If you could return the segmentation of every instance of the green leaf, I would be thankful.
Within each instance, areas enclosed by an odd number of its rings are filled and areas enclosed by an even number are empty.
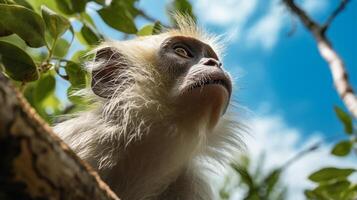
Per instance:
[[[42,15],[45,22],[46,26],[53,38],[57,38],[64,34],[66,30],[68,30],[70,26],[71,26],[69,21],[65,18],[59,15],[47,7],[45,6],[41,6]]]
[[[85,7],[86,7],[87,0],[55,0],[56,4],[60,11],[68,15],[71,15],[76,13],[80,13],[85,11]]]
[[[0,37],[5,36],[11,35],[13,33],[9,30],[7,30],[0,22]]]
[[[219,192],[219,194],[220,198],[225,200],[230,198],[230,193],[226,191],[223,189],[222,188]]]
[[[133,34],[137,32],[137,29],[134,22],[133,17],[130,13],[125,7],[121,6],[116,6],[110,5],[112,6],[101,8],[98,12],[99,14],[106,24],[122,32],[130,34]]]
[[[340,156],[345,156],[349,154],[352,149],[353,144],[352,143],[351,141],[342,141],[338,143],[334,146],[334,147],[331,152],[333,155]]]
[[[65,70],[70,82],[73,89],[77,89],[84,88],[86,85],[86,73],[81,67],[79,64],[72,62],[67,62],[67,65],[65,66]]]
[[[1,15],[0,20],[1,27],[3,27],[7,30],[17,34],[31,47],[40,47],[45,45],[44,34],[44,23],[42,19],[38,14],[31,10],[22,6],[14,5],[0,4],[0,11]]]
[[[0,5],[0,13],[3,15],[0,19],[1,26],[6,27],[7,30],[17,34],[28,43],[29,46],[36,47],[43,46],[44,42],[43,38],[44,30],[43,22],[40,16],[34,12],[24,7],[16,5]]]
[[[25,0],[0,0],[0,4],[10,4],[23,6],[29,9],[33,10],[33,8],[31,4],[30,4]]]
[[[93,28],[84,24],[81,29],[81,33],[85,41],[90,45],[96,45],[100,43],[101,37],[101,36],[97,34]]]
[[[71,59],[73,62],[82,63],[85,61],[85,57],[88,52],[88,50],[80,50],[76,52],[75,52],[72,57]]]
[[[74,12],[71,8],[71,5],[70,5],[68,0],[55,0],[57,6],[60,11],[68,15],[74,14]]]
[[[111,2],[111,6],[118,9],[123,9],[128,11],[132,17],[136,17],[141,12],[135,7],[135,3],[139,0],[124,0],[126,1],[120,0],[114,0]]]
[[[37,68],[31,57],[24,51],[18,47],[12,44],[2,41],[0,41],[0,60],[3,64],[5,68],[6,74],[14,80],[27,82],[37,80],[39,75],[38,74]]]
[[[62,105],[61,102],[55,94],[53,91],[52,93],[45,98],[40,104],[38,110],[40,110],[39,114],[50,124],[52,123],[53,116],[61,112]]]
[[[16,3],[29,9],[33,10],[33,7],[30,5],[32,4],[30,4],[25,0],[14,0]]]
[[[41,7],[44,5],[54,11],[58,13],[62,13],[61,12],[58,8],[58,6],[57,6],[55,1],[51,0],[52,1],[44,0],[26,0],[27,2],[31,4],[31,5],[35,10],[37,13],[41,13],[42,11],[41,12]]]
[[[0,0],[0,4],[14,4],[14,1],[12,0]]]
[[[171,13],[174,12],[178,12],[184,15],[188,15],[189,16],[195,21],[196,21],[196,18],[193,12],[193,9],[191,3],[187,0],[174,0],[170,8],[169,9]],[[175,23],[176,23],[172,18],[171,20]]]
[[[154,23],[153,32],[153,34],[160,34],[162,32],[163,26],[159,21],[158,21]]]
[[[315,172],[309,176],[309,179],[314,182],[323,182],[332,180],[337,179],[343,179],[347,177],[351,174],[357,170],[350,168],[340,169],[342,168],[327,167],[329,168],[324,168],[319,170]]]
[[[0,41],[4,41],[5,42],[10,43],[26,51],[26,50],[28,47],[24,41],[17,35],[15,34],[11,34],[13,35],[2,37],[0,37]]]
[[[356,200],[357,198],[357,184],[353,184],[347,191],[343,192],[341,200]]]
[[[76,94],[74,93],[78,91],[78,87],[77,89],[71,86],[67,89],[67,97],[72,103],[80,105],[85,104],[85,101],[83,97],[81,96],[76,95]]]
[[[86,7],[87,0],[70,0],[70,2],[72,6],[72,10],[77,13],[80,13],[85,11],[85,7]]]
[[[107,5],[105,4],[105,0],[91,0],[103,6]]]
[[[340,108],[336,106],[334,108],[337,116],[338,116],[339,119],[344,125],[345,132],[350,135],[351,134],[353,133],[353,125],[351,116],[345,112]]]
[[[94,27],[96,27],[94,22],[90,15],[84,12],[80,14],[81,18],[79,19],[81,19],[83,24],[87,23]]]
[[[240,176],[242,181],[246,184],[247,184],[250,189],[253,188],[255,188],[255,185],[254,181],[247,168],[239,166],[236,164],[232,164],[231,166]]]
[[[145,36],[152,35],[154,30],[154,25],[150,24],[148,25],[147,25],[140,29],[137,33],[138,36]]]
[[[318,192],[310,190],[305,190],[304,193],[307,198],[307,199],[312,200],[331,200],[330,198],[326,197],[322,194]]]
[[[87,45],[85,46],[89,45],[85,39],[84,38],[81,32],[79,31],[80,32],[75,32],[75,38],[83,45]]]
[[[66,40],[62,38],[58,39],[53,50],[53,55],[58,57],[61,58],[65,57],[65,56],[67,53],[70,46],[69,42]]]
[[[40,79],[36,82],[36,86],[34,89],[34,99],[37,103],[40,102],[41,102],[48,96],[55,91],[56,81],[53,75],[49,73],[45,73],[47,74],[43,74]]]
[[[33,82],[26,84],[25,89],[23,93],[23,94],[26,99],[30,104],[32,107],[36,108],[35,103],[36,103],[34,99],[35,83],[36,82]]]
[[[274,170],[264,179],[263,183],[264,181],[264,183],[267,187],[266,195],[269,195],[274,191],[275,187],[277,184],[280,178],[281,173],[281,169],[279,168]]]
[[[341,180],[339,181],[338,181],[326,184],[322,184],[317,187],[314,191],[321,194],[325,194],[325,196],[327,196],[333,199],[341,199],[342,193],[348,190],[351,184],[349,181],[345,180]]]
[[[25,0],[0,0],[0,4],[10,4],[23,6],[29,9],[33,10],[33,8],[31,4],[30,4]]]
[[[69,81],[71,85],[67,90],[67,96],[70,101],[76,104],[85,105],[86,103],[85,99],[81,96],[76,95],[75,92],[85,87],[87,81],[86,72],[82,69],[80,65],[74,62],[68,61],[64,67]]]

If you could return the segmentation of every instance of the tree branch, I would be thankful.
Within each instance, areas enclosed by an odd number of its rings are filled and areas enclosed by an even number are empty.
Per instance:
[[[99,177],[97,173],[86,163],[80,159],[53,133],[51,129],[36,113],[17,90],[4,75],[0,72],[0,152],[1,156],[0,163],[0,199],[67,199],[86,200],[90,199],[103,200],[120,200]]]
[[[342,0],[340,4],[337,9],[333,12],[324,25],[322,26],[316,22],[309,16],[292,0],[283,0],[283,3],[290,9],[292,13],[296,15],[304,25],[313,35],[317,43],[318,49],[320,53],[324,60],[328,63],[332,76],[335,87],[340,97],[343,101],[346,107],[353,116],[357,119],[357,98],[349,82],[348,75],[346,71],[344,63],[342,59],[338,54],[333,47],[331,43],[326,36],[325,33],[329,26],[336,17],[346,6],[349,0]]]
[[[345,9],[347,5],[350,1],[351,0],[341,0],[340,4],[339,5],[332,13],[328,18],[326,21],[322,26],[322,31],[325,32],[329,27],[335,18]]]
[[[283,164],[281,168],[283,169],[287,168],[291,165],[299,160],[308,154],[313,152],[317,150],[317,149],[321,147],[322,143],[323,142],[318,142],[314,144],[305,149],[300,152],[299,152],[285,163],[286,164]]]

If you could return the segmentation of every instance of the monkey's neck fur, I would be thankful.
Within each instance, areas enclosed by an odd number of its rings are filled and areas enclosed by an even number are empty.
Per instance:
[[[101,176],[120,197],[125,200],[158,199],[169,199],[162,196],[169,190],[182,190],[182,199],[205,200],[212,198],[211,190],[200,174],[203,166],[197,167],[204,159],[225,162],[234,148],[237,148],[238,136],[233,131],[236,127],[236,123],[229,119],[223,118],[219,121],[217,126],[212,130],[207,129],[207,120],[203,118],[194,120],[184,118],[179,119],[168,116],[149,116],[148,113],[164,113],[160,108],[148,104],[145,109],[136,110],[134,101],[124,101],[132,103],[130,110],[127,106],[118,106],[113,110],[108,111],[108,105],[101,106],[97,109],[80,114],[76,117],[59,124],[55,127],[55,131],[62,137],[81,158],[87,161],[98,170]],[[193,197],[189,194],[184,194],[191,190],[191,194],[196,191],[195,187],[199,187],[200,193]],[[189,182],[185,180],[189,177]]]

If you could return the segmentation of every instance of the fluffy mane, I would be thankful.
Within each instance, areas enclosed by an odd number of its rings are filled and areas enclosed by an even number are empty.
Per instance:
[[[97,54],[101,50],[107,48],[113,49],[112,54],[103,59],[95,59],[85,65],[89,72],[102,69],[106,66],[114,66],[123,65],[131,67],[120,67],[113,72],[116,76],[112,79],[113,85],[105,89],[113,95],[107,99],[96,96],[90,88],[75,93],[82,95],[91,102],[92,106],[86,111],[78,113],[68,120],[57,125],[53,128],[79,156],[101,172],[103,176],[116,165],[120,165],[120,161],[125,155],[125,151],[132,145],[148,139],[158,141],[156,149],[163,145],[167,150],[166,154],[170,152],[177,157],[189,157],[190,160],[177,158],[180,162],[171,164],[180,166],[187,162],[187,168],[196,165],[204,165],[203,160],[215,163],[226,163],[231,160],[234,152],[243,146],[241,139],[241,133],[244,128],[232,114],[226,114],[221,118],[213,132],[207,133],[201,128],[193,129],[181,127],[175,117],[176,111],[171,108],[173,103],[168,97],[166,80],[161,77],[155,66],[157,59],[157,50],[160,43],[167,37],[178,35],[196,38],[208,44],[220,55],[222,48],[219,37],[208,34],[197,26],[193,20],[185,16],[176,14],[177,28],[173,29],[166,29],[159,35],[140,37],[126,41],[115,41],[105,42],[91,53]],[[161,170],[162,174],[169,173],[171,169],[169,165],[167,171]],[[151,184],[148,178],[146,188]],[[191,149],[185,146],[196,146]],[[191,136],[189,140],[183,137]],[[177,151],[182,153],[176,155]],[[187,133],[192,131],[197,133]],[[153,179],[158,177],[148,177]]]

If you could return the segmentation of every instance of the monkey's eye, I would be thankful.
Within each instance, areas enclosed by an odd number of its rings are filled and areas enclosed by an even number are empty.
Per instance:
[[[193,57],[191,53],[184,47],[180,46],[176,46],[175,48],[174,46],[174,50],[176,54],[185,58],[191,58]]]

